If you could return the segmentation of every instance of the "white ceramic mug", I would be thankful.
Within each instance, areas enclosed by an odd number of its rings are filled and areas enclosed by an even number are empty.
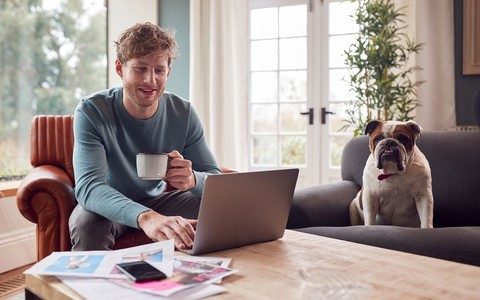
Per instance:
[[[136,161],[137,171],[138,176],[144,180],[162,180],[166,175],[168,167],[169,159],[167,153],[138,153],[136,157]]]

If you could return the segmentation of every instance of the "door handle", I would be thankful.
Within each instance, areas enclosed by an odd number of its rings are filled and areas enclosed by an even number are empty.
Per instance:
[[[309,117],[309,125],[313,125],[314,121],[314,112],[313,108],[310,108],[308,112],[302,112],[299,114],[304,115],[308,115]]]
[[[335,114],[334,112],[328,111],[327,111],[325,107],[322,107],[321,110],[321,124],[326,124],[326,115],[329,114]]]

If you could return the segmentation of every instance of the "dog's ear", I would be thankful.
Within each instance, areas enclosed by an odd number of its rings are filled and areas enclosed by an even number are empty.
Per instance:
[[[405,124],[408,126],[409,130],[411,130],[415,135],[417,137],[421,136],[421,135],[423,132],[423,130],[421,126],[415,122],[413,121],[409,121]]]
[[[381,121],[375,120],[368,123],[365,129],[365,135],[369,135],[382,123],[380,122]]]

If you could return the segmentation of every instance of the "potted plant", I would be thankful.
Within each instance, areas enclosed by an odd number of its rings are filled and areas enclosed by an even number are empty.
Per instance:
[[[345,52],[347,65],[349,69],[351,90],[355,93],[355,99],[351,101],[346,111],[348,117],[345,121],[344,129],[353,129],[355,136],[361,134],[369,121],[374,120],[394,120],[405,121],[413,119],[412,113],[419,104],[417,99],[416,88],[424,82],[418,81],[413,81],[410,77],[419,67],[411,65],[410,59],[412,54],[417,53],[422,49],[423,45],[415,42],[408,37],[402,30],[406,27],[402,18],[406,15],[401,11],[405,8],[397,8],[392,0],[357,0],[358,7],[353,17],[359,26],[359,34],[355,41]]]

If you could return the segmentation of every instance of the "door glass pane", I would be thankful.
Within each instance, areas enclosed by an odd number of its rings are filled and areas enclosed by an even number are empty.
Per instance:
[[[301,38],[296,38],[280,39],[280,68],[285,70],[286,69],[305,69],[307,65],[307,54],[306,50],[307,45],[307,41],[305,37]]]
[[[301,115],[300,113],[306,111],[307,109],[305,104],[280,104],[280,129],[282,133],[306,133],[306,130],[308,122],[308,116]]]
[[[306,82],[307,80],[306,75],[307,77],[306,71],[283,71],[279,73],[280,79],[280,93],[279,97],[281,102],[286,102],[301,101],[305,102],[307,100],[306,96],[307,88]]]
[[[278,42],[275,40],[266,40],[262,41],[253,41],[251,44],[251,67],[252,71],[273,70],[277,68],[278,64]]]
[[[307,30],[307,14],[306,5],[299,5],[297,6],[288,6],[280,7],[279,11],[280,29],[279,36],[283,37],[306,36]]]
[[[252,110],[251,114],[252,118],[252,133],[276,133],[278,128],[277,123],[277,104],[256,104],[252,106]]]
[[[354,41],[357,36],[352,34],[353,35],[348,35],[332,36],[330,37],[329,58],[329,66],[332,68],[346,67],[345,62],[345,55],[344,53]]]
[[[278,97],[277,72],[252,72],[251,77],[251,102],[255,103],[262,102],[276,102]]]
[[[272,166],[276,166],[278,163],[277,156],[278,158],[278,150],[277,146],[278,144],[276,136],[257,136],[253,138],[253,164],[255,165]]]
[[[347,142],[351,140],[352,136],[353,135],[334,135],[330,137],[330,167],[340,167],[341,163],[341,157],[344,147],[344,146]]]
[[[278,9],[275,7],[270,7],[272,8],[255,9],[251,11],[251,35],[250,33],[252,39],[258,39],[273,38],[277,37],[278,33]]]
[[[341,133],[339,132],[345,133],[352,132],[351,130],[349,131],[343,131],[342,129],[345,124],[344,119],[345,121],[348,117],[346,110],[347,106],[347,102],[338,102],[340,103],[330,104],[330,108],[329,111],[331,111],[335,114],[329,116],[330,124],[330,132],[333,133]]]
[[[357,2],[353,3],[349,1],[330,2],[329,9],[329,13],[331,17],[329,19],[329,34],[336,34],[353,33],[358,32],[359,28],[355,21],[352,17],[355,13]]]
[[[346,81],[349,77],[348,69],[331,69],[329,72],[330,76],[329,77],[329,89],[330,101],[332,102],[345,101],[349,101],[353,100],[355,96],[354,92],[350,90],[350,84]]]
[[[298,166],[305,166],[306,148],[306,136],[282,136],[280,142],[281,140],[281,166],[289,166],[293,165]]]

